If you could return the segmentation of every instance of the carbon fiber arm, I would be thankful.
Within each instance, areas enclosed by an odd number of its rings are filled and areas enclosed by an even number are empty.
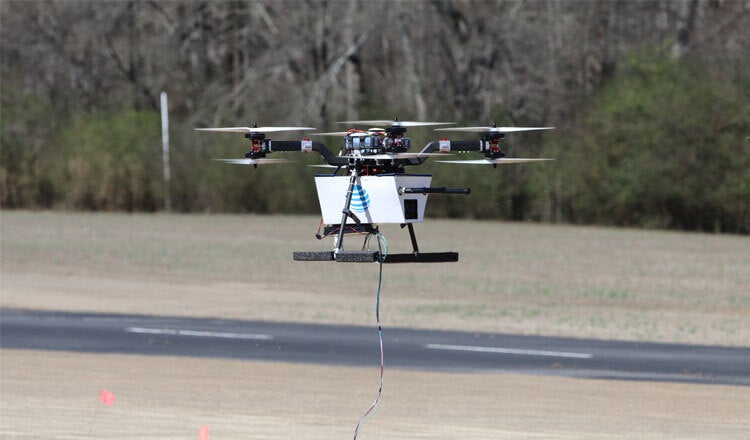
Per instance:
[[[454,152],[480,152],[485,150],[485,141],[449,141],[449,151]],[[419,153],[434,153],[440,151],[440,141],[432,141],[425,146]],[[409,159],[408,164],[411,165],[418,165],[423,163],[430,157],[428,156],[417,158]]]
[[[311,143],[311,149],[319,154],[327,164],[335,166],[346,166],[348,163],[348,159],[334,154],[321,142],[315,141]],[[283,151],[287,152],[298,151],[302,151],[302,141],[268,141],[268,152]]]

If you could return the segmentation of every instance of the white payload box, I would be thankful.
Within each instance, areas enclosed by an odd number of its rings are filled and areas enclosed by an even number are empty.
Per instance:
[[[423,221],[427,198],[427,194],[415,193],[401,193],[400,188],[429,188],[432,175],[410,174],[382,174],[369,176],[358,176],[354,186],[350,209],[359,219],[362,223],[381,224],[389,223],[404,224],[419,222]],[[351,176],[316,175],[315,181],[324,224],[340,224]],[[346,223],[354,223],[353,218],[348,218]]]

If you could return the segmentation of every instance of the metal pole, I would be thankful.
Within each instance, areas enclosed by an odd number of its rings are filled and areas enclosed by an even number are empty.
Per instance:
[[[337,239],[335,253],[342,251],[343,247],[343,242],[345,226],[348,218],[351,214],[350,207],[353,194],[353,188],[356,182],[357,176],[357,171],[355,165],[352,170],[344,207],[342,211],[342,218]]]
[[[163,161],[163,170],[165,194],[164,197],[164,208],[168,213],[171,209],[170,180],[169,136],[168,129],[168,116],[167,93],[162,91],[160,96],[161,100],[161,111],[162,133]]]

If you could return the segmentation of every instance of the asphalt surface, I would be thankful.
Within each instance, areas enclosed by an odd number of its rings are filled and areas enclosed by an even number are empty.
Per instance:
[[[374,325],[369,327],[130,315],[74,313],[0,309],[0,348],[203,357],[363,366],[379,366],[380,356],[377,330]],[[750,386],[750,348],[738,348],[629,342],[392,328],[383,329],[386,368],[397,368],[471,372],[504,372],[596,378],[727,384]]]

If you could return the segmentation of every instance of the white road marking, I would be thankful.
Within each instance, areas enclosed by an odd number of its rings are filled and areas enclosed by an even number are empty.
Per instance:
[[[438,344],[425,344],[424,347],[429,349],[440,350],[465,351],[489,353],[512,354],[536,356],[588,359],[593,358],[593,354],[585,353],[563,352],[539,350],[514,349],[510,348],[473,346]]]
[[[129,327],[124,330],[130,333],[149,334],[172,335],[219,338],[232,339],[257,340],[273,340],[273,335],[257,334],[231,333],[225,332],[215,332],[194,330],[180,329],[158,328]]]

